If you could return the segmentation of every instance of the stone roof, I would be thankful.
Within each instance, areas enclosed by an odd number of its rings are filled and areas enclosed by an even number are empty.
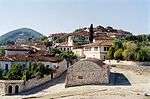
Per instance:
[[[70,68],[76,67],[76,70],[82,69],[81,68],[85,68],[86,70],[90,70],[91,68],[94,68],[94,67],[92,67],[93,66],[93,64],[96,64],[98,66],[102,68],[107,68],[108,67],[108,65],[106,65],[105,63],[104,64],[103,61],[95,58],[88,58],[89,59],[81,60],[73,64]],[[85,68],[86,67],[86,68]]]
[[[94,58],[89,58],[83,61],[90,61],[97,64],[97,65],[101,66],[105,64],[105,63],[102,62],[104,61]]]

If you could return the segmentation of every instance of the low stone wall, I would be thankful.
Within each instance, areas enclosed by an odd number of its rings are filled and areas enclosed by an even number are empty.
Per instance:
[[[20,92],[29,90],[35,87],[45,83],[51,80],[51,75],[47,75],[40,79],[34,78],[27,81],[21,80],[0,80],[0,95],[8,95],[15,94]],[[60,76],[65,70],[66,72],[66,68],[62,67],[58,67],[60,68],[53,74],[53,78],[56,78]],[[18,90],[17,91],[16,86],[18,86]],[[8,87],[11,86],[11,88]]]
[[[43,76],[45,77],[40,79],[34,78],[29,80],[25,82],[24,89],[24,91],[31,89],[42,84],[47,82],[51,80],[51,75],[46,75],[48,76]]]
[[[105,60],[105,63],[109,64],[120,65],[126,65],[139,66],[150,66],[150,62],[143,62],[129,61],[125,61],[111,60]]]
[[[125,69],[133,70],[137,72],[150,72],[150,62],[140,62],[128,61],[124,61],[110,60],[105,60],[104,62],[109,65],[115,65],[117,67]]]

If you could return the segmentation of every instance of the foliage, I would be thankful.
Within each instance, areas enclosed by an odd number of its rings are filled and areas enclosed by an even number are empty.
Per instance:
[[[60,53],[59,56],[60,58],[65,59],[71,64],[73,64],[73,60],[78,58],[77,57],[72,51],[66,52],[67,51]]]
[[[140,35],[136,36],[128,36],[124,38],[115,39],[113,42],[113,45],[109,50],[107,54],[109,59],[122,59],[126,60],[141,61],[150,61],[150,35]],[[122,52],[122,56],[121,54]]]
[[[107,55],[108,60],[109,59],[113,59],[114,58],[114,54],[115,50],[114,47],[110,47],[108,52]]]
[[[5,54],[5,50],[2,48],[0,48],[0,56],[4,56]]]
[[[138,52],[136,56],[136,60],[141,61],[149,61],[150,59],[150,47],[144,47],[142,48],[138,51]]]
[[[19,64],[13,64],[11,68],[6,75],[7,79],[14,80],[20,80],[22,78],[23,74],[23,69],[21,65]]]
[[[115,39],[113,42],[113,47],[115,50],[119,49],[123,47],[122,41],[118,39]]]
[[[53,49],[49,50],[50,53],[54,55],[62,53],[62,51],[56,48],[51,48]]]
[[[89,35],[89,40],[91,44],[93,41],[94,35],[93,24],[91,24],[89,31],[90,32]]]
[[[41,38],[42,43],[47,47],[48,47],[52,46],[53,42],[48,40],[48,37],[45,36]]]
[[[3,71],[0,67],[0,79],[4,78],[3,77]]]
[[[114,58],[117,59],[122,59],[124,57],[122,55],[123,49],[118,49],[114,54]]]
[[[54,72],[55,72],[55,70],[51,68],[44,66],[44,64],[40,63],[33,63],[28,66],[30,67],[24,68],[23,67],[23,66],[19,64],[13,64],[10,70],[7,71],[0,69],[0,79],[13,80],[21,80],[21,79],[26,81],[33,78],[41,78],[45,76],[43,75],[48,75]]]
[[[32,38],[32,40],[36,40],[42,37],[43,35],[38,32],[31,29],[26,28],[22,28],[20,29],[16,29],[18,30],[11,31],[1,36],[0,37],[0,45],[14,44],[18,39],[20,39],[24,41],[28,41],[29,38]]]

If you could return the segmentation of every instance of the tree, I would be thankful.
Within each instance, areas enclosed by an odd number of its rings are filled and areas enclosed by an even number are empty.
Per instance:
[[[44,64],[40,63],[36,64],[38,65],[36,71],[36,77],[40,78],[44,77],[45,72],[45,68]]]
[[[117,59],[123,59],[122,52],[123,54],[123,49],[118,49],[114,54],[114,58]]]
[[[53,42],[48,40],[48,37],[45,36],[41,38],[42,43],[47,47],[51,47],[53,43]]]
[[[137,48],[137,44],[132,41],[129,41],[124,44],[124,49],[126,49],[130,51],[136,51],[138,47]]]
[[[89,33],[90,31],[89,35],[89,39],[90,43],[93,43],[94,34],[93,25],[92,23],[89,29]]]
[[[0,67],[0,79],[3,79],[3,71]]]
[[[5,50],[2,48],[0,48],[0,56],[4,56],[5,54]]]
[[[6,75],[7,79],[12,80],[21,80],[21,79],[23,75],[23,69],[21,65],[19,64],[13,64],[11,69],[10,69]]]
[[[73,60],[78,58],[77,57],[72,51],[69,52],[63,52],[59,54],[59,57],[62,59],[66,59],[68,63],[73,64]]]
[[[54,55],[62,53],[61,50],[60,50],[56,48],[51,48],[53,49],[49,50],[50,53]]]
[[[150,61],[150,47],[145,47],[141,48],[138,52],[136,56],[136,60],[141,61]]]
[[[115,50],[114,47],[110,47],[108,52],[107,55],[108,60],[109,59],[113,59],[114,58],[114,54]]]
[[[135,51],[131,50],[126,50],[128,49],[124,50],[122,54],[124,59],[127,60],[135,60],[135,55],[136,55]]]
[[[116,50],[121,49],[119,48],[123,48],[123,42],[121,40],[117,39],[116,38],[113,42],[113,46],[115,49]]]

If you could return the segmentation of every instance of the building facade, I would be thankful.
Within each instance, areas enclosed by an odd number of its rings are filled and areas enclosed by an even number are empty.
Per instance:
[[[112,45],[112,41],[106,40],[101,40],[103,41],[99,41],[92,43],[84,45],[83,46],[83,54],[84,54],[86,58],[96,58],[101,60],[105,60],[107,57],[107,53],[109,49]]]

